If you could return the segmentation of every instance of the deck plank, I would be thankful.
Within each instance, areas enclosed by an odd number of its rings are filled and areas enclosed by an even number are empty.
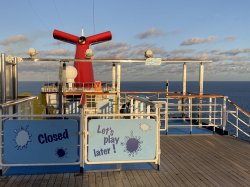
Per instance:
[[[131,185],[125,171],[120,171],[120,175],[122,179],[123,185],[127,187],[131,187]]]
[[[143,181],[139,175],[134,169],[132,172],[131,170],[131,173],[134,177],[138,186],[143,186],[143,184],[144,186]]]
[[[68,173],[64,173],[63,175],[62,184],[61,182],[61,187],[67,187],[68,186],[69,178],[70,174]]]
[[[38,176],[39,175],[31,175],[25,186],[27,187],[31,187],[35,181]]]
[[[74,173],[70,173],[69,177],[68,186],[71,187],[71,186],[75,186],[75,178]]]
[[[75,186],[79,187],[84,186],[89,186],[88,181],[88,175],[85,174],[84,176],[82,173],[77,174],[79,173],[75,174],[74,173],[75,182]],[[86,179],[83,179],[83,175],[85,178]]]
[[[117,186],[115,176],[113,171],[109,171],[111,172],[108,172],[108,177],[110,186],[112,187],[116,187]]]
[[[54,186],[56,180],[57,174],[50,174],[50,176],[49,180],[47,184],[47,187]]]
[[[116,182],[117,187],[124,187],[122,180],[122,177],[120,171],[114,171],[114,175]]]
[[[103,185],[102,176],[100,172],[96,172],[95,174],[96,180],[95,178],[96,184],[96,186],[99,187],[103,187]]]
[[[177,144],[176,146],[182,148],[182,152],[184,150],[186,150],[188,155],[185,157],[191,156],[191,158],[193,159],[189,160],[190,165],[195,165],[196,167],[196,169],[194,171],[200,170],[200,174],[201,173],[205,174],[206,178],[207,176],[210,182],[211,180],[214,184],[214,181],[219,182],[221,186],[222,185],[226,185],[224,184],[231,185],[231,183],[226,180],[224,175],[217,171],[216,166],[214,168],[214,165],[212,161],[212,159],[205,159],[207,158],[203,156],[205,155],[200,155],[202,152],[195,152],[195,156],[193,152],[196,151],[196,147],[192,146],[189,146],[189,141],[186,140],[187,145],[183,146]],[[176,143],[180,143],[181,142],[183,145],[183,140],[179,137],[177,138],[175,138]],[[222,179],[219,181],[214,179],[216,174],[218,178],[219,177]],[[180,142],[178,142],[178,139],[179,139]],[[193,160],[195,157],[195,163],[194,160]],[[216,183],[213,185],[217,185]],[[172,151],[177,151],[175,150],[174,150]],[[180,154],[183,155],[183,154],[184,153]],[[200,151],[200,149],[198,150]]]
[[[193,135],[179,136],[169,135],[167,136],[161,136],[161,160],[160,171],[154,170],[108,171],[77,173],[54,174],[36,175],[2,176],[0,176],[0,186],[80,186],[85,186],[83,187],[94,186],[102,187],[111,186],[125,187],[136,186],[202,186],[250,186],[250,143],[227,136],[211,135]]]
[[[9,181],[4,185],[7,187],[13,186],[12,185],[17,178],[19,176],[13,176],[9,178]]]
[[[101,173],[103,182],[103,186],[110,186],[109,180],[108,177],[108,173],[107,172],[103,172]]]
[[[9,176],[1,176],[0,179],[0,186],[5,186],[9,181],[11,177]]]

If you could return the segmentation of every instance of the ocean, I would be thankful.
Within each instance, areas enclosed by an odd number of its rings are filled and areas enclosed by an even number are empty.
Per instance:
[[[212,82],[204,82],[204,94],[216,94],[228,96],[230,100],[236,103],[250,114],[250,81],[239,81],[217,82]],[[121,90],[124,91],[165,91],[166,87],[165,86],[166,83],[162,81],[154,81],[156,82],[148,81],[137,81],[133,82],[121,82]],[[45,82],[34,82],[19,82],[18,92],[21,93],[28,92],[34,95],[39,95],[41,88]],[[169,91],[172,92],[182,91],[182,81],[169,81]],[[198,93],[199,89],[199,81],[188,81],[187,84],[187,92],[194,92]]]

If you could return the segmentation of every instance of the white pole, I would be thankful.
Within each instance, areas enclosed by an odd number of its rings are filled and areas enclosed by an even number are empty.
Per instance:
[[[186,63],[183,63],[183,95],[186,95],[186,88],[187,74],[187,68]],[[182,101],[182,106],[183,116],[184,118],[185,110],[185,98],[183,98]]]
[[[183,95],[186,95],[186,88],[187,74],[187,68],[186,63],[183,63]]]
[[[120,88],[121,74],[121,66],[119,62],[117,65],[117,90],[116,88],[117,94],[117,111],[115,112],[120,113]]]
[[[85,140],[83,139],[88,138],[84,135],[85,125],[85,121],[84,106],[83,106],[80,111],[81,111],[80,120],[80,134],[79,132],[80,140],[80,168],[84,168],[84,162],[85,148],[84,150],[85,144]]]
[[[134,101],[133,97],[130,101],[130,113],[133,114],[134,112]],[[133,119],[133,118],[132,114],[130,118]]]
[[[112,91],[115,91],[116,79],[116,66],[114,62],[112,65]]]
[[[135,105],[135,109],[134,110],[135,114],[138,114],[138,100],[135,100],[134,105]],[[136,119],[138,119],[137,115],[135,118]]]
[[[212,125],[212,98],[209,98],[209,125]]]
[[[144,113],[144,103],[142,101],[140,104],[140,112],[141,114]],[[142,120],[144,116],[141,116],[141,118]]]
[[[203,91],[204,75],[204,66],[202,62],[200,63],[200,67],[199,82],[199,94],[202,95],[203,95]],[[200,97],[199,102],[199,126],[202,126],[202,100]]]
[[[147,105],[147,109],[145,110],[147,110],[147,114],[150,114],[150,110],[151,106],[149,105]],[[147,119],[150,119],[150,116],[147,116]]]
[[[168,135],[168,119],[169,121],[168,117],[168,112],[169,114],[168,109],[169,111],[168,107],[169,103],[168,97],[169,87],[169,82],[167,79],[166,84],[166,97],[165,112],[165,127],[167,132],[166,132]]]
[[[204,67],[203,63],[200,63],[200,67],[199,82],[199,87],[200,95],[203,95],[203,90],[204,76]]]
[[[3,132],[1,131],[3,131],[2,127],[3,127],[2,115],[3,113],[2,112],[2,108],[0,108],[0,136],[1,134],[0,139],[0,147],[1,145],[0,150],[0,160],[2,163],[2,136]],[[0,164],[0,172],[2,175],[2,167]]]
[[[1,91],[0,89],[1,93],[1,103],[5,103],[6,101],[6,72],[5,67],[6,69],[5,64],[5,54],[1,54],[0,63],[0,67],[1,79],[0,77],[1,81],[1,89],[0,87]]]

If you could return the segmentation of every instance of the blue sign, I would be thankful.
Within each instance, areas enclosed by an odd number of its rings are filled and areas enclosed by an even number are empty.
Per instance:
[[[44,163],[68,163],[75,162],[79,161],[79,155],[78,146],[79,142],[78,137],[78,122],[75,120],[58,120],[8,120],[4,122],[4,149],[3,162],[9,164]]]
[[[91,119],[88,125],[89,131],[88,154],[88,161],[117,161],[150,160],[154,160],[156,156],[156,143],[157,124],[155,120],[151,119]]]

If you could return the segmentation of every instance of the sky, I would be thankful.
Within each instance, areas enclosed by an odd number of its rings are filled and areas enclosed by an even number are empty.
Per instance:
[[[250,0],[177,0],[173,1],[167,0],[142,0],[128,0],[124,1],[118,0],[70,0],[45,0],[41,1],[29,0],[1,0],[0,39],[0,52],[9,55],[23,57],[28,57],[28,48],[36,48],[39,57],[64,58],[74,58],[75,46],[55,40],[52,35],[53,30],[57,29],[77,36],[81,36],[81,31],[83,27],[85,36],[96,34],[107,31],[112,31],[112,40],[108,42],[91,46],[95,54],[94,58],[143,59],[145,50],[150,49],[154,52],[154,57],[165,59],[176,59],[191,58],[207,60],[212,60],[213,62],[205,65],[205,81],[250,81]],[[182,81],[182,65],[164,64],[157,66],[148,66],[132,63],[122,65],[122,81],[129,81],[143,80],[152,81]],[[19,81],[51,81],[58,80],[58,72],[59,62],[19,62],[18,67]],[[100,64],[94,63],[95,80],[111,80],[111,64]],[[199,79],[199,66],[194,64],[187,64],[187,81],[195,81]]]

